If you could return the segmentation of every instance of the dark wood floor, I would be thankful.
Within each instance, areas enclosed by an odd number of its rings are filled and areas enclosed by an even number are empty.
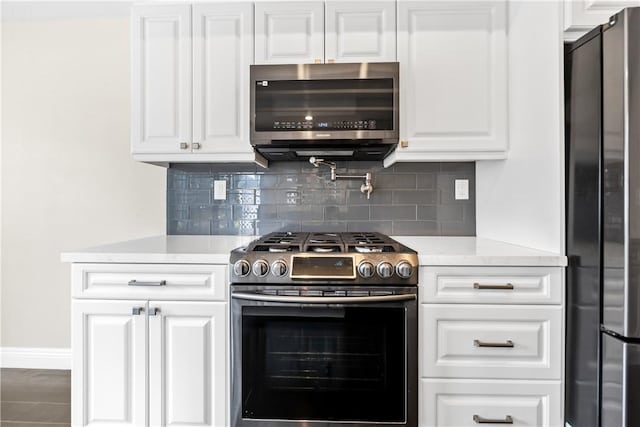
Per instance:
[[[58,427],[70,425],[70,371],[58,370],[9,369],[0,369],[0,427]]]

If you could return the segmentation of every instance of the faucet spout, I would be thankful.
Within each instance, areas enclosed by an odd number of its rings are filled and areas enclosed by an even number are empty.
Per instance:
[[[372,178],[372,173],[368,172],[364,175],[338,175],[336,171],[336,165],[334,162],[326,161],[322,159],[311,156],[308,161],[316,167],[323,165],[330,167],[331,171],[330,177],[331,181],[342,180],[350,180],[363,179],[366,181],[361,186],[361,192],[367,195],[367,199],[370,199],[370,195],[373,191]]]
[[[366,194],[368,200],[370,199],[370,195],[373,191],[373,186],[371,181],[372,177],[372,174],[368,171],[365,175],[365,183],[361,185],[361,189],[360,187],[361,192]]]

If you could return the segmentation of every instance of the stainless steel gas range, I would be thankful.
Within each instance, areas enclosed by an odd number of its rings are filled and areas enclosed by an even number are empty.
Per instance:
[[[231,252],[232,340],[232,426],[296,427],[345,426],[417,426],[417,301],[418,261],[416,252],[380,233],[295,233],[279,232],[270,234]]]

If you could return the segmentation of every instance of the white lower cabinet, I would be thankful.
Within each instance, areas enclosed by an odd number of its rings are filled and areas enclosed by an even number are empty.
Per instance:
[[[72,303],[72,426],[223,426],[227,424],[227,303],[223,301],[212,302],[207,301],[109,300],[75,299]]]
[[[562,427],[561,408],[562,390],[560,381],[522,381],[438,380],[422,379],[420,383],[421,421],[420,425],[426,427],[468,427],[485,424],[490,425],[506,424],[511,426],[542,427]]]
[[[555,379],[560,377],[562,348],[556,344],[561,342],[560,334],[561,330],[562,314],[560,307],[529,306],[502,306],[498,308],[475,305],[466,306],[446,305],[425,305],[419,330],[424,342],[429,342],[434,345],[424,351],[421,359],[423,375],[429,377],[499,378],[516,379],[520,378],[539,379]]]
[[[105,301],[101,300],[89,301],[76,301],[72,302],[72,426],[147,426],[147,409],[146,405],[147,349],[146,341],[147,333],[146,301]],[[134,309],[142,309],[142,314],[133,314]]]
[[[155,426],[224,426],[226,419],[226,376],[225,372],[226,360],[226,304],[206,302],[149,302],[150,314],[154,308],[159,308],[159,314],[149,317],[149,410],[150,425]]]
[[[561,427],[563,423],[563,391],[564,311],[563,307],[564,283],[561,267],[487,267],[423,267],[420,272],[419,339],[419,425],[429,427],[468,427],[485,424],[503,424],[532,427]]]

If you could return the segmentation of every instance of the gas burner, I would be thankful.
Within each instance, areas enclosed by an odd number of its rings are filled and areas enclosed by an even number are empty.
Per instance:
[[[356,252],[361,253],[379,253],[383,252],[383,248],[382,247],[362,246],[355,246],[354,248]]]
[[[317,253],[326,253],[337,252],[337,249],[338,248],[329,246],[330,247],[317,246],[313,246],[312,248],[311,246],[311,251]]]

